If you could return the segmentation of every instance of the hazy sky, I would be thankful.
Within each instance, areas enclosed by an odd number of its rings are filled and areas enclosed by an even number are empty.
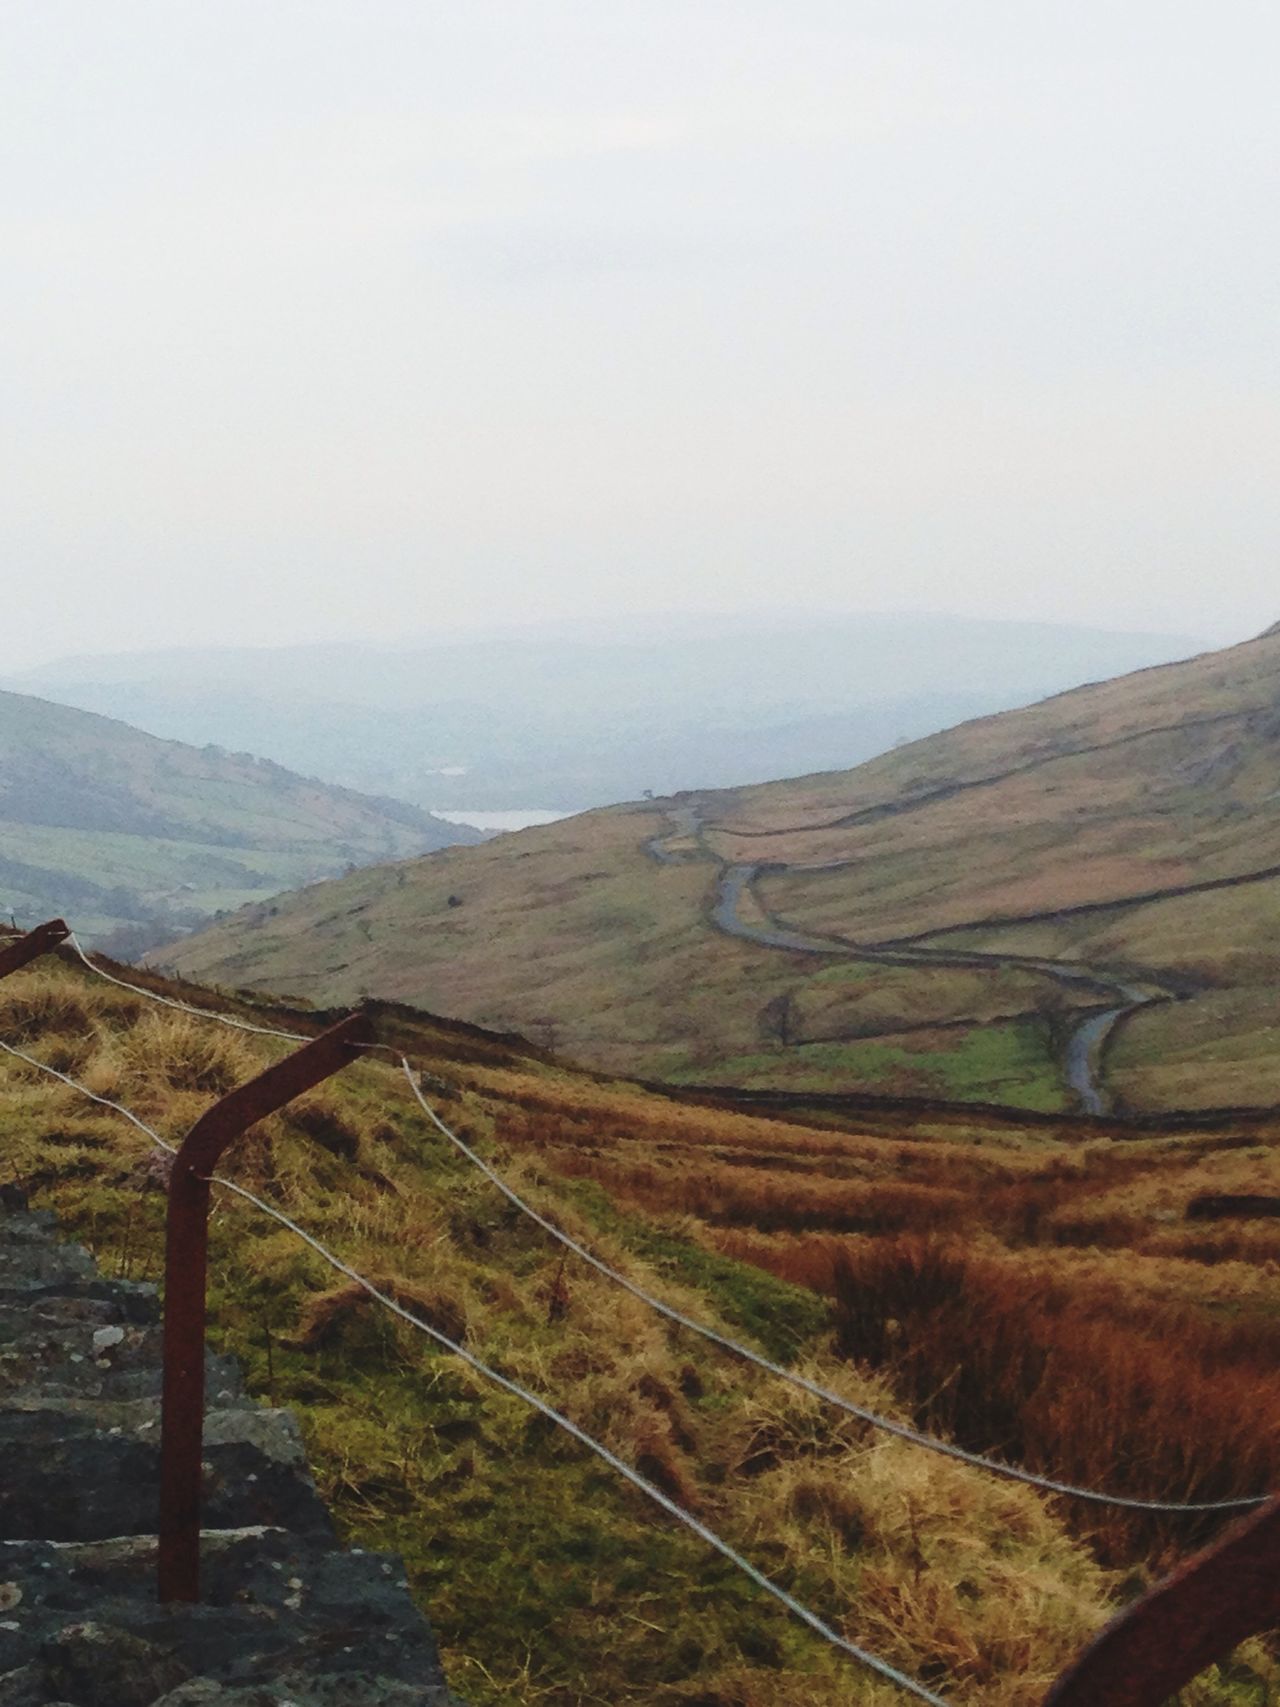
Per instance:
[[[9,433],[0,471],[7,640],[25,656],[179,642],[419,636],[443,625],[672,608],[931,608],[1242,636],[1280,618],[1279,14],[1264,0],[554,0],[7,0],[0,107],[5,154],[0,320]]]

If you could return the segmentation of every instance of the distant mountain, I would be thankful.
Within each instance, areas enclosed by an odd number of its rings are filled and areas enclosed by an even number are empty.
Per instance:
[[[270,761],[155,738],[118,721],[25,695],[0,692],[0,910],[24,923],[63,912],[91,936],[124,951],[208,919],[215,912],[372,862],[408,857],[479,836],[434,819],[417,807],[307,780]]]
[[[565,637],[530,634],[401,649],[349,646],[174,651],[66,659],[14,684],[127,720],[158,735],[262,753],[308,774],[448,812],[539,807],[568,811],[690,787],[737,786],[823,767],[845,768],[892,746],[987,712],[1010,708],[1058,690],[1185,654],[1193,645],[1177,637],[925,616],[831,617],[748,622],[681,621]]]
[[[375,869],[230,918],[161,956],[194,975],[335,1002],[365,989],[484,1023],[512,1027],[592,1064],[681,1081],[973,1098],[1047,1109],[1108,1104],[1133,1110],[1280,1103],[1280,655],[1280,631],[1267,638],[1056,696],[1030,708],[977,719],[854,768],[726,792],[708,791],[596,812],[387,871]]]

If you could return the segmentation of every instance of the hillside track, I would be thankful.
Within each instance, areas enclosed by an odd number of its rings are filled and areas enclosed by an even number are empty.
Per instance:
[[[990,972],[1023,971],[1041,975],[1072,991],[1086,990],[1100,997],[1099,1005],[1082,1008],[1063,1045],[1061,1066],[1065,1083],[1086,1116],[1103,1117],[1112,1110],[1105,1083],[1105,1053],[1117,1027],[1145,1008],[1179,998],[1180,993],[1153,973],[1142,972],[1140,981],[1131,973],[1041,957],[910,946],[906,943],[864,944],[851,939],[799,931],[768,912],[754,887],[760,874],[813,869],[776,862],[725,862],[706,844],[701,802],[682,802],[669,815],[675,828],[652,838],[645,846],[653,857],[664,863],[702,858],[719,866],[709,916],[716,928],[740,940],[777,951],[887,965]],[[669,842],[696,838],[701,853],[672,853]],[[743,907],[748,901],[759,915],[757,922],[743,916]]]

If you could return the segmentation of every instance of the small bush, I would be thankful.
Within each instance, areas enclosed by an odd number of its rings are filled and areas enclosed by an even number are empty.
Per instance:
[[[381,1307],[364,1288],[353,1282],[309,1297],[302,1305],[295,1330],[288,1342],[293,1349],[314,1350],[340,1345],[350,1350],[363,1343],[371,1319],[379,1332],[389,1320]],[[430,1291],[394,1278],[373,1278],[373,1284],[458,1344],[466,1338],[467,1324],[465,1308],[457,1298],[439,1290]]]
[[[63,1039],[68,1037],[87,1038],[94,1033],[97,1005],[89,995],[64,984],[31,980],[26,985],[7,989],[0,987],[0,1025],[6,1038],[15,1043],[25,1043],[50,1035]]]
[[[261,1071],[264,1064],[245,1037],[193,1016],[148,1014],[124,1036],[119,1053],[127,1070],[135,1074],[160,1078],[170,1089],[221,1096]]]

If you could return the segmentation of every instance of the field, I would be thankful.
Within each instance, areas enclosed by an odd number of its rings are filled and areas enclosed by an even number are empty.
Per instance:
[[[1064,1120],[751,1111],[575,1071],[524,1045],[399,1010],[382,1011],[382,1034],[421,1064],[441,1113],[546,1212],[651,1291],[864,1404],[928,1423],[970,1446],[1117,1491],[1172,1498],[1250,1495],[1280,1480],[1280,1221],[1188,1215],[1204,1194],[1280,1192],[1275,1122],[1126,1137]],[[230,1169],[455,1338],[555,1402],[845,1632],[965,1705],[1032,1707],[1061,1665],[1120,1598],[1207,1533],[1204,1519],[1138,1519],[1037,1494],[883,1436],[677,1330],[560,1251],[434,1133],[393,1068],[368,1061],[263,1125],[229,1158]],[[446,1646],[454,1685],[471,1703],[683,1703],[687,1707],[807,1707],[847,1699],[888,1707],[898,1692],[857,1673],[576,1447],[367,1305],[298,1243],[227,1198],[213,1216],[215,1331],[265,1397],[298,1407],[322,1482],[351,1540],[401,1549]],[[281,1048],[150,1004],[48,961],[0,984],[0,1035],[178,1137],[211,1099]],[[117,1117],[10,1057],[0,1057],[7,1173],[57,1209],[111,1272],[155,1277],[162,1202],[144,1139]],[[1265,1707],[1280,1669],[1257,1643],[1185,1694],[1187,1707]]]

